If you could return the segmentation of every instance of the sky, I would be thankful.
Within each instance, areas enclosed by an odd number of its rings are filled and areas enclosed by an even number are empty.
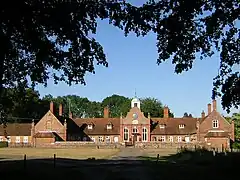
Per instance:
[[[176,117],[182,117],[185,112],[191,113],[194,117],[200,117],[203,109],[207,113],[207,104],[211,102],[212,89],[213,78],[217,75],[217,71],[219,66],[219,54],[214,55],[212,58],[206,58],[202,60],[198,59],[195,61],[192,69],[181,74],[174,73],[174,65],[172,65],[170,60],[159,65],[157,65],[157,58],[156,37],[154,34],[150,34],[143,38],[132,34],[126,38],[122,31],[108,24],[108,21],[100,21],[98,27],[96,38],[103,47],[109,64],[107,68],[100,65],[95,67],[96,73],[94,74],[87,74],[85,78],[87,85],[75,85],[69,86],[63,83],[59,83],[58,85],[54,85],[53,81],[50,79],[46,88],[41,85],[37,86],[37,89],[42,97],[47,94],[52,94],[53,96],[76,95],[87,98],[93,101],[101,101],[106,97],[116,94],[129,97],[134,97],[136,89],[137,96],[141,98],[148,97],[153,97],[158,99],[165,105],[169,106],[169,107]],[[217,99],[218,109],[221,114],[227,115],[225,111],[222,109],[220,100]],[[239,110],[233,109],[233,112],[239,112]],[[137,0],[140,4],[142,1]]]

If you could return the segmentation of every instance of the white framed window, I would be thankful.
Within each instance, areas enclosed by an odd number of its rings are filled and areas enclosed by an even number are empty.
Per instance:
[[[24,136],[23,139],[23,143],[28,143],[28,136]]]
[[[95,141],[95,137],[91,137],[91,139],[94,143]]]
[[[146,143],[147,139],[147,128],[145,127],[143,127],[143,128],[142,132],[143,130],[142,137],[142,141],[145,141]]]
[[[107,128],[108,130],[112,129],[112,124],[107,124]]]
[[[178,136],[177,139],[178,142],[182,142],[182,137],[180,136]]]
[[[179,129],[182,129],[186,126],[184,124],[180,124],[179,127]]]
[[[185,142],[188,143],[190,142],[190,137],[188,136],[185,137]]]
[[[15,142],[18,143],[20,143],[20,136],[16,136]]]
[[[125,126],[124,131],[124,141],[128,141],[129,139],[129,131]]]
[[[165,124],[161,124],[159,125],[160,129],[164,129],[165,128]]]
[[[106,136],[106,142],[109,143],[110,143],[111,139],[110,140],[110,136]]]
[[[99,136],[98,140],[100,141],[98,142],[103,142],[104,140],[103,136]]]
[[[118,141],[118,137],[114,137],[114,142],[117,143]]]
[[[93,129],[93,125],[92,124],[88,124],[88,128],[89,130]]]
[[[7,142],[10,143],[11,143],[11,137],[9,136],[7,136]]]
[[[173,142],[173,136],[169,136],[169,142]]]
[[[137,133],[138,131],[137,127],[135,126],[132,130],[133,133]]]
[[[2,142],[3,141],[3,137],[1,135],[0,137],[0,142]]]
[[[166,140],[165,136],[161,136],[160,140],[161,142],[165,142]]]
[[[213,120],[212,123],[212,127],[214,128],[218,128],[219,127],[219,123],[218,120]]]

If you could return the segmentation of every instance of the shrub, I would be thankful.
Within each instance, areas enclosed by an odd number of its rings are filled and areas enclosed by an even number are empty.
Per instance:
[[[240,149],[240,142],[235,142],[232,144],[232,148],[235,149]]]
[[[8,147],[8,142],[0,142],[0,148]]]

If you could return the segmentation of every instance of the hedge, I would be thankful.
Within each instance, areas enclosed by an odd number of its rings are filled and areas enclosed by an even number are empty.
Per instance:
[[[0,148],[8,147],[8,142],[0,142]]]

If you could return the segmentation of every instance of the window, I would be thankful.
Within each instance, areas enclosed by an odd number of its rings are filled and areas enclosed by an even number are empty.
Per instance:
[[[219,126],[218,120],[213,120],[212,123],[213,128],[218,128]]]
[[[153,141],[157,141],[157,137],[154,136],[153,139]]]
[[[182,129],[186,126],[184,124],[180,124],[179,127],[179,129]]]
[[[3,141],[3,137],[1,135],[0,138],[0,142]]]
[[[99,142],[103,142],[104,141],[102,136],[99,136]]]
[[[114,137],[114,142],[117,143],[118,141],[118,137]]]
[[[134,103],[134,107],[137,107],[137,103]]]
[[[137,133],[138,131],[137,127],[134,127],[133,129],[133,133]]]
[[[160,142],[161,140],[161,142],[165,142],[165,136],[161,136]]]
[[[161,124],[159,125],[160,129],[161,129],[165,128],[165,124]]]
[[[7,136],[7,142],[10,143],[11,141],[11,137],[9,136]]]
[[[110,143],[110,136],[106,136],[106,142],[109,143]]]
[[[170,136],[169,138],[169,142],[173,142],[173,136]]]
[[[95,141],[95,137],[91,137],[91,139],[94,143]]]
[[[177,137],[178,142],[182,142],[182,137],[180,136]]]
[[[51,130],[51,121],[47,121],[46,125],[46,129],[49,130]]]
[[[28,136],[24,136],[23,141],[23,143],[28,143]]]
[[[128,141],[129,137],[129,132],[127,128],[124,128],[124,141]]]
[[[88,129],[91,129],[89,130],[93,129],[93,125],[92,124],[88,124]]]
[[[20,136],[17,136],[15,141],[17,142],[15,143],[20,143]]]
[[[147,141],[147,130],[144,126],[142,136],[142,141]]]
[[[112,124],[107,124],[107,129],[109,129],[107,130],[112,129]]]

